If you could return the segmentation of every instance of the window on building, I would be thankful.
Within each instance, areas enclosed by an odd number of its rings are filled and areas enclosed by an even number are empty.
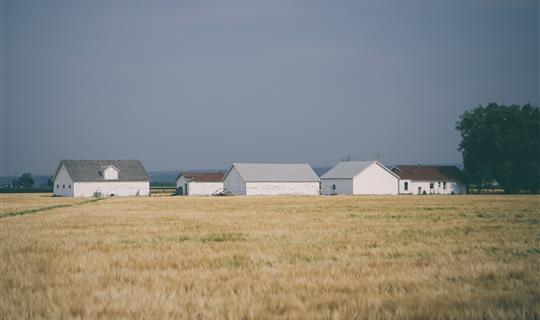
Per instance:
[[[446,190],[447,188],[447,183],[445,180],[443,183],[443,190]]]
[[[441,182],[439,180],[438,184],[438,188],[442,187],[441,186]]]
[[[65,184],[63,184],[63,188],[65,188]]]
[[[332,190],[335,190],[336,189],[336,185],[334,183],[332,186]]]
[[[408,191],[408,182],[404,182],[404,190],[407,191]]]
[[[59,189],[59,185],[57,183],[56,188]]]
[[[434,182],[430,183],[430,189],[433,189],[434,187],[434,183],[432,183]]]
[[[71,189],[71,185],[68,185],[68,188]]]

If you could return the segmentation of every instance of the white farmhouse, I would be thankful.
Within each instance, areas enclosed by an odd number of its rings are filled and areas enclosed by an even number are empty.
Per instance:
[[[54,184],[53,189],[54,195],[59,196],[91,197],[94,196],[147,196],[150,194],[149,177],[141,162],[137,160],[62,160],[59,165],[53,177]]]
[[[216,194],[223,191],[223,184],[222,180],[224,176],[224,172],[183,172],[177,177],[176,184],[176,193],[179,195],[188,195],[207,196]]]
[[[444,166],[404,165],[396,165],[391,170],[400,177],[400,194],[466,194],[466,187],[460,180],[461,172],[456,166]]]
[[[325,195],[341,194],[348,195],[398,195],[399,177],[383,165],[377,161],[345,161],[339,163],[325,174],[321,176],[321,192]]]
[[[223,181],[225,191],[238,195],[318,195],[320,187],[320,179],[308,163],[284,164],[256,163],[233,163],[225,175]]]

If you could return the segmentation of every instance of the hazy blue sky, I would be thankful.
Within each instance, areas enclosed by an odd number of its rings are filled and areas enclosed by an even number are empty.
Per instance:
[[[2,1],[2,175],[26,172],[51,174],[60,159],[140,158],[149,170],[224,168],[232,161],[309,162],[314,165],[329,166],[348,154],[359,159],[373,159],[382,152],[384,163],[456,163],[462,161],[457,149],[460,137],[453,127],[463,111],[488,102],[539,104],[539,5],[537,0],[386,1],[39,1]]]

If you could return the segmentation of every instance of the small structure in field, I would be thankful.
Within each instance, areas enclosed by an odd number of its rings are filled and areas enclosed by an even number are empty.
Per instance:
[[[341,194],[348,195],[398,195],[399,177],[383,165],[377,161],[344,161],[339,163],[325,174],[321,176],[321,192],[325,195]]]
[[[217,194],[223,191],[223,184],[222,180],[224,176],[224,172],[181,172],[176,181],[176,191],[177,195],[208,196]]]
[[[96,196],[148,196],[150,193],[150,179],[148,174],[140,161],[136,160],[61,160],[53,177],[54,184],[53,189],[54,195],[59,196],[89,197]]]
[[[400,177],[400,194],[466,194],[466,186],[461,180],[462,172],[455,166],[425,165],[397,165],[392,168],[393,172]]]
[[[290,164],[274,163],[233,163],[225,175],[223,180],[224,186],[224,191],[239,195],[318,195],[320,192],[320,179],[308,163],[294,163]]]

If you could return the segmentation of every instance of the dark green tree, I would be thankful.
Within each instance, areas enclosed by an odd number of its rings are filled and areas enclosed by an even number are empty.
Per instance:
[[[506,193],[513,193],[522,190],[537,192],[540,188],[540,108],[529,104],[522,106],[515,105],[507,106],[490,103],[486,107],[480,106],[462,114],[455,128],[460,132],[462,140],[458,148],[462,153],[465,170],[465,176],[467,181],[480,187],[494,180],[498,182],[504,189]]]
[[[19,179],[18,184],[20,187],[27,188],[32,188],[34,184],[34,180],[32,177],[31,173],[24,173]]]

